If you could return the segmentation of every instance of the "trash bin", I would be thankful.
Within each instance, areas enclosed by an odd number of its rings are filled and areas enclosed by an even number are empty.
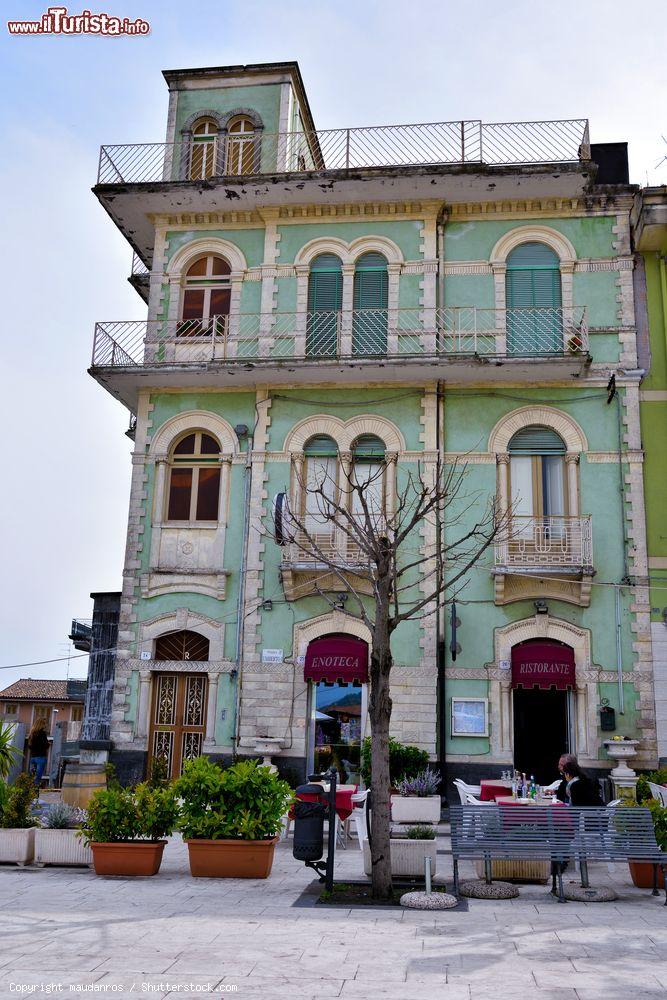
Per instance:
[[[295,793],[317,796],[317,801],[304,801],[297,799],[293,807],[294,819],[293,855],[295,859],[302,861],[316,861],[321,859],[324,851],[324,837],[323,833],[324,821],[328,811],[328,805],[322,800],[323,790],[320,785],[307,784],[298,787]]]

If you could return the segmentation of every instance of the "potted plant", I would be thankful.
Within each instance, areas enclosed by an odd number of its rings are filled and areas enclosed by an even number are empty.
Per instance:
[[[440,819],[441,807],[441,799],[437,791],[440,784],[440,777],[428,767],[411,777],[406,777],[398,782],[398,794],[391,795],[391,812],[392,820],[397,823],[438,823]]]
[[[32,861],[34,850],[34,840],[36,819],[31,810],[36,794],[35,783],[30,775],[22,773],[17,778],[14,784],[8,787],[0,778],[0,862],[15,863],[22,866]]]
[[[275,773],[253,760],[242,760],[224,770],[204,757],[187,762],[182,775],[175,783],[176,792],[181,799],[179,827],[188,846],[191,874],[196,877],[266,878],[270,874],[281,821],[293,798],[291,787]]]
[[[649,799],[639,803],[649,808],[652,816],[657,844],[662,851],[667,850],[667,807],[663,807],[656,799]],[[630,874],[634,885],[639,888],[653,888],[654,867],[651,862],[636,860],[628,860]],[[664,888],[664,879],[662,870],[658,867],[658,888]]]
[[[84,810],[78,809],[63,802],[56,802],[42,818],[42,827],[35,830],[34,860],[37,865],[43,866],[47,864],[62,865],[81,865],[90,866],[93,861],[91,850],[79,835],[79,831],[86,821],[86,814]]]
[[[419,824],[408,827],[404,834],[397,837],[392,835],[390,843],[391,865],[392,875],[398,877],[419,877],[424,875],[426,857],[430,858],[432,875],[436,874],[438,860],[436,842],[436,832],[432,826]],[[367,875],[372,875],[371,853],[368,840],[364,840],[363,846],[364,864],[364,870]]]
[[[167,836],[173,832],[179,811],[172,786],[156,787],[144,783],[131,790],[117,785],[97,791],[89,802],[86,822],[82,832],[83,840],[91,846],[95,871],[99,875],[129,875],[152,876],[159,871]]]
[[[393,789],[402,778],[414,776],[427,767],[429,760],[428,753],[415,746],[402,744],[398,741],[390,737],[389,742],[390,772],[390,782]],[[369,736],[362,741],[361,754],[361,774],[366,786],[370,787],[371,777],[371,741]]]

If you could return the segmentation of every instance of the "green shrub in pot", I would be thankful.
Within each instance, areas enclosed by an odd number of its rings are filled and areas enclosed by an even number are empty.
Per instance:
[[[32,812],[32,806],[36,796],[36,789],[34,781],[28,773],[20,773],[13,784],[7,788],[0,819],[0,827],[7,829],[28,829],[37,825],[36,819]]]
[[[434,827],[427,825],[418,824],[407,828],[406,837],[411,840],[436,840],[436,832]]]
[[[224,770],[203,756],[186,764],[182,775],[175,783],[176,794],[182,799],[179,826],[185,840],[210,840],[227,839],[260,840],[274,837],[280,828],[281,821],[293,797],[292,790],[287,782],[280,779],[276,773],[252,760],[239,761]]]
[[[429,762],[429,757],[427,752],[411,745],[405,745],[390,737],[389,742],[390,772],[390,783],[394,788],[401,779],[413,777],[426,768]],[[371,740],[369,736],[362,741],[361,754],[361,774],[366,785],[370,786],[371,776]]]

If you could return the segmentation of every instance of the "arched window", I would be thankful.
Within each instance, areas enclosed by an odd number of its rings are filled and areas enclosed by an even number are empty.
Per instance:
[[[333,253],[324,253],[316,257],[311,264],[308,289],[308,317],[306,343],[306,355],[311,356],[335,356],[338,350],[340,325],[340,313],[342,306],[342,261]]]
[[[559,353],[563,350],[560,261],[554,250],[541,242],[528,242],[519,245],[508,254],[506,262],[507,348],[509,354],[542,354]]]
[[[377,252],[368,252],[359,257],[355,264],[353,302],[354,313],[352,349],[355,354],[373,355],[386,354],[387,346],[388,271],[386,258]]]
[[[386,501],[385,448],[384,442],[374,435],[362,435],[353,443],[352,452],[351,483],[358,488],[352,491],[352,512],[363,518],[364,512],[359,491],[363,491],[364,499],[370,513],[375,516],[383,516]]]
[[[335,500],[338,487],[338,450],[336,442],[330,437],[323,435],[311,438],[304,447],[305,465],[303,480],[304,497],[302,506],[304,526],[309,535],[315,538],[319,536],[329,537],[333,532],[333,516],[328,509],[327,500]]]
[[[184,660],[209,661],[209,640],[198,633],[188,630],[180,630],[156,638],[154,659],[165,661],[180,661]]]
[[[188,434],[180,439],[172,450],[170,458],[170,475],[167,508],[167,521],[194,522],[218,521],[219,515],[220,475],[220,446],[217,440],[210,435],[197,430]]]
[[[219,131],[217,123],[209,118],[203,118],[192,129],[192,143],[190,161],[190,179],[195,180],[208,178],[216,174],[216,141]]]
[[[231,269],[229,263],[223,258],[215,254],[209,254],[200,258],[190,265],[185,275],[182,300],[181,319],[177,331],[179,337],[192,337],[208,335],[213,332],[220,334],[224,333],[229,314],[231,289],[230,279]]]
[[[231,121],[228,127],[226,171],[227,175],[240,175],[258,173],[260,164],[256,162],[256,141],[255,126],[249,118],[240,116]]]
[[[562,529],[565,517],[568,513],[565,459],[566,447],[562,439],[555,431],[543,426],[529,426],[516,433],[509,442],[511,499],[513,520],[520,528],[522,524],[526,529],[537,520],[548,525],[551,533]]]

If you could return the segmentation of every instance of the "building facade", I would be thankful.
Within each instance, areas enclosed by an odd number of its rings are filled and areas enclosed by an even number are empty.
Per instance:
[[[296,63],[167,72],[169,107],[166,144],[102,147],[96,195],[135,250],[132,282],[148,305],[147,321],[97,323],[91,374],[133,414],[133,471],[111,726],[112,760],[127,779],[145,773],[150,757],[164,757],[174,775],[189,756],[269,753],[282,770],[295,776],[333,761],[354,779],[366,724],[368,632],[318,559],[279,534],[280,512],[286,500],[315,531],[318,522],[302,487],[324,473],[337,483],[365,462],[381,468],[382,502],[391,506],[412,469],[431,476],[439,462],[466,468],[458,526],[474,516],[493,494],[511,512],[511,528],[481,560],[456,595],[457,653],[452,655],[450,603],[398,628],[393,638],[392,731],[399,740],[421,746],[454,777],[498,773],[513,763],[546,782],[564,750],[574,750],[588,768],[610,767],[603,739],[616,734],[639,738],[639,764],[654,765],[656,747],[631,221],[634,194],[617,146],[591,146],[587,121],[493,125],[472,122],[316,132]],[[421,531],[421,552],[436,543],[428,524]],[[321,544],[341,546],[340,537],[327,533]],[[443,524],[445,543],[456,528]]]
[[[640,392],[641,427],[644,452],[648,567],[651,584],[650,597],[651,630],[656,706],[658,753],[661,765],[667,764],[667,538],[663,525],[664,513],[667,508],[667,455],[665,451],[665,436],[667,432],[667,187],[645,188],[637,197],[633,217],[633,229],[640,273],[644,276],[640,286],[648,327],[648,344],[639,361],[646,371]]]
[[[29,767],[30,756],[27,742],[31,728],[39,718],[44,718],[49,739],[49,755],[45,771],[48,776],[57,766],[62,744],[67,741],[74,745],[78,740],[83,718],[87,683],[83,680],[49,680],[25,678],[14,682],[0,692],[0,719],[17,725],[18,745],[23,752],[23,759],[19,767],[25,770]]]

